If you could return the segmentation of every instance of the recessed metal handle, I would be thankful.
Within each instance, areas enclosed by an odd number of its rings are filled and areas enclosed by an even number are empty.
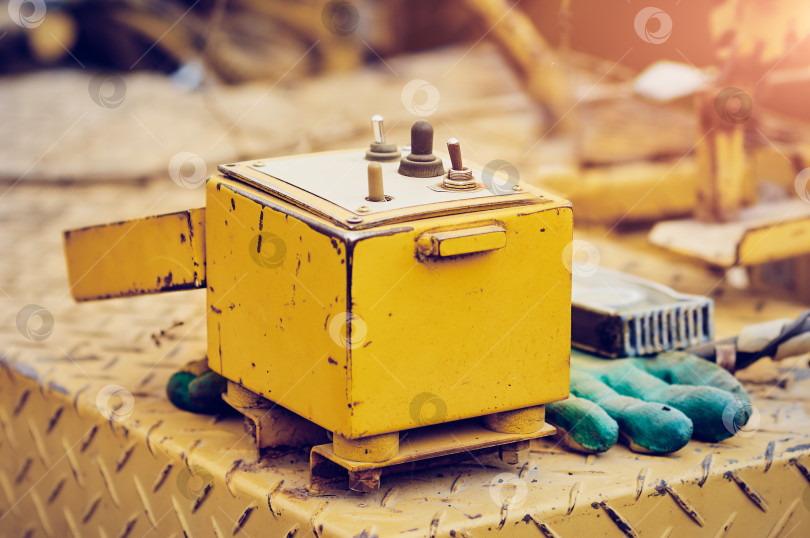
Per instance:
[[[507,242],[506,232],[502,227],[495,225],[485,225],[476,227],[445,231],[423,233],[417,240],[417,251],[421,258],[442,258],[490,251],[504,248]]]

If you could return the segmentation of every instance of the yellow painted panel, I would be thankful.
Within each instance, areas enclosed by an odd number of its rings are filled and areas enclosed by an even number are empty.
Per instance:
[[[563,253],[572,236],[572,213],[567,201],[423,219],[361,231],[348,231],[240,182],[214,176],[207,186],[208,288],[208,347],[210,368],[331,431],[354,438],[540,404],[565,398],[568,392],[568,364],[570,345],[570,275],[563,262]],[[418,261],[417,241],[424,233],[463,237],[471,227],[493,231],[500,226],[507,246],[486,252]],[[439,411],[425,421],[426,409],[439,404]]]
[[[304,221],[293,214],[296,208],[244,184],[215,176],[207,185],[207,235],[210,246],[208,256],[208,354],[210,367],[227,378],[331,430],[342,430],[348,416],[347,395],[348,382],[346,349],[340,344],[342,322],[333,323],[334,319],[342,320],[347,310],[346,285],[346,248],[341,239],[324,234],[329,228],[313,229],[324,224],[316,219]]]
[[[180,212],[64,231],[64,242],[69,281],[73,297],[78,301],[101,299],[204,287],[206,276],[205,219],[206,209],[200,208]]]
[[[364,337],[351,348],[352,436],[364,436],[541,404],[566,398],[569,387],[570,316],[571,276],[564,263],[564,249],[572,239],[572,212],[566,201],[537,208],[514,208],[416,221],[413,230],[392,240],[384,236],[359,240],[353,255],[352,304]],[[415,255],[415,243],[420,234],[437,227],[468,227],[492,224],[486,218],[495,219],[506,231],[506,248],[461,257],[420,261]]]

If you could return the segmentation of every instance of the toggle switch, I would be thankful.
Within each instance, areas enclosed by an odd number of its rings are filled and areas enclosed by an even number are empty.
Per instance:
[[[424,178],[441,176],[444,172],[444,168],[442,160],[433,153],[433,136],[434,132],[431,124],[424,120],[419,120],[412,125],[411,132],[411,150],[410,154],[402,158],[399,169],[400,174],[411,177]]]
[[[386,143],[383,125],[383,117],[377,114],[371,117],[372,128],[374,140],[370,145],[369,149],[366,153],[365,158],[372,161],[390,161],[399,159],[401,155],[397,148],[396,144]]]
[[[382,202],[386,201],[386,197],[384,191],[382,172],[382,168],[380,164],[375,162],[368,165],[368,197],[365,199],[372,202]]]
[[[450,138],[447,142],[447,146],[451,161],[451,168],[445,176],[442,182],[442,188],[453,190],[477,190],[479,186],[476,181],[471,170],[463,165],[461,154],[460,143],[457,138]]]

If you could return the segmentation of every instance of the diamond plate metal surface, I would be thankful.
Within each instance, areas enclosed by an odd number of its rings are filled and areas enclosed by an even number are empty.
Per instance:
[[[810,534],[810,388],[805,361],[778,374],[787,382],[750,386],[759,418],[758,429],[715,445],[695,442],[668,458],[637,455],[620,446],[603,455],[586,457],[565,452],[546,439],[533,443],[530,461],[519,468],[500,463],[493,453],[463,465],[445,466],[389,477],[383,490],[366,495],[349,494],[318,497],[308,494],[308,453],[296,451],[271,453],[259,461],[239,418],[194,416],[174,409],[165,398],[164,385],[173,370],[205,353],[203,291],[76,305],[69,299],[60,246],[60,230],[108,218],[163,212],[200,204],[199,191],[169,190],[164,182],[141,186],[99,186],[89,189],[17,186],[2,200],[0,246],[15,255],[0,259],[0,352],[0,429],[0,536],[296,536],[526,536],[800,536]],[[757,319],[757,307],[769,314],[792,315],[800,306],[752,303],[736,309],[740,320]],[[41,305],[53,323],[18,322],[27,305]],[[729,316],[718,302],[718,316]]]

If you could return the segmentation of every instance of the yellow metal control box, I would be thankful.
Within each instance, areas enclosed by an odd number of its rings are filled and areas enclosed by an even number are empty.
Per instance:
[[[210,367],[228,379],[332,431],[352,439],[528,407],[566,398],[569,386],[571,274],[565,261],[566,247],[572,240],[571,203],[504,182],[458,192],[440,188],[441,178],[406,177],[397,172],[397,162],[381,163],[386,202],[368,201],[366,162],[362,151],[342,152],[224,165],[207,183],[206,220],[208,311],[208,355]],[[479,181],[487,172],[471,170]]]
[[[497,173],[511,166],[496,160],[482,170],[463,163],[458,139],[447,140],[448,159],[433,154],[433,127],[423,119],[412,125],[410,149],[385,142],[381,117],[371,118],[375,138],[368,151],[340,151],[222,165],[206,183],[206,207],[65,232],[66,259],[74,298],[81,301],[206,287],[207,365],[228,381],[224,400],[243,415],[259,450],[287,445],[311,446],[311,488],[321,492],[335,485],[334,465],[348,472],[348,486],[359,491],[378,489],[383,468],[497,446],[502,460],[514,464],[527,460],[530,440],[555,432],[545,421],[544,404],[566,398],[569,390],[572,211],[570,203],[521,186]],[[183,387],[169,388],[170,398],[182,393]]]

